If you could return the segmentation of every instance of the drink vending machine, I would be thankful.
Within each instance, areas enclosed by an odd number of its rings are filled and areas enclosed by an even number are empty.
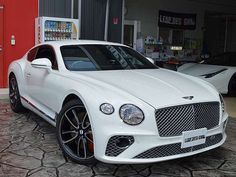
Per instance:
[[[64,18],[44,17],[39,17],[35,19],[35,44],[39,44],[43,42],[50,41],[72,40],[78,40],[79,36],[78,29],[79,25],[79,21],[75,19]]]

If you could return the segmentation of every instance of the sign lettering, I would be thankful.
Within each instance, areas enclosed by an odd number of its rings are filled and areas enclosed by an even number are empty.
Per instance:
[[[178,29],[187,29],[192,30],[196,29],[196,14],[188,14],[176,13],[165,11],[160,10],[159,13],[159,21],[158,23],[159,27],[164,27]]]

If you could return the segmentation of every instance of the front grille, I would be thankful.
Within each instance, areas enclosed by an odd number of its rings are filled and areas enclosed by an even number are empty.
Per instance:
[[[162,137],[179,136],[181,135],[183,131],[188,131],[203,128],[211,129],[217,126],[218,126],[219,122],[220,113],[219,106],[219,102],[211,102],[207,103],[200,103],[187,105],[183,105],[171,107],[160,109],[156,111],[156,121],[159,134]]]
[[[210,136],[206,138],[206,142],[204,144],[195,146],[193,147],[183,148],[182,150],[181,145],[181,143],[178,143],[166,145],[156,147],[146,151],[134,157],[135,158],[140,159],[144,159],[157,158],[169,156],[175,155],[182,154],[198,150],[214,145],[220,142],[223,138],[222,134],[218,134],[216,135]]]
[[[116,144],[116,142],[119,141],[117,140],[121,138],[125,138],[129,139],[130,143],[131,146],[134,142],[134,137],[132,136],[114,136],[110,138],[107,145],[105,155],[108,156],[115,157],[117,156],[127,149],[129,147],[125,148],[119,148]]]

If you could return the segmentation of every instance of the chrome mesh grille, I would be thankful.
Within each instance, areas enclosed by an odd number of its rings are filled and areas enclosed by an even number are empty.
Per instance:
[[[181,135],[183,131],[188,131],[203,128],[211,129],[215,127],[219,124],[219,118],[220,114],[219,109],[219,103],[217,102],[210,102],[208,103],[200,103],[187,105],[183,105],[171,107],[160,109],[156,111],[156,121],[159,134],[162,137],[179,136]]]
[[[216,135],[210,136],[206,138],[206,143],[204,144],[198,145],[193,147],[193,151],[199,150],[204,148],[212,146],[218,143],[223,139],[223,135],[222,134],[218,134]]]
[[[105,155],[108,156],[115,157],[117,156],[127,149],[129,147],[125,148],[119,148],[116,144],[116,143],[118,140],[118,139],[122,138],[126,138],[130,140],[130,144],[131,146],[134,142],[134,137],[132,136],[114,136],[110,138],[107,145]]]
[[[156,147],[146,151],[134,157],[134,158],[143,159],[157,158],[164,157],[168,156],[181,154],[190,152],[202,149],[216,144],[220,142],[223,138],[222,134],[218,134],[216,135],[210,136],[206,138],[206,140],[205,144],[199,145],[193,147],[185,148],[182,149],[181,147],[181,143],[178,143],[166,145]]]

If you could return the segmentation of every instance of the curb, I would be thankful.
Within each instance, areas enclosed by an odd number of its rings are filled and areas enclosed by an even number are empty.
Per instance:
[[[8,96],[9,92],[9,89],[0,89],[0,100],[3,99],[9,99],[9,94]]]

